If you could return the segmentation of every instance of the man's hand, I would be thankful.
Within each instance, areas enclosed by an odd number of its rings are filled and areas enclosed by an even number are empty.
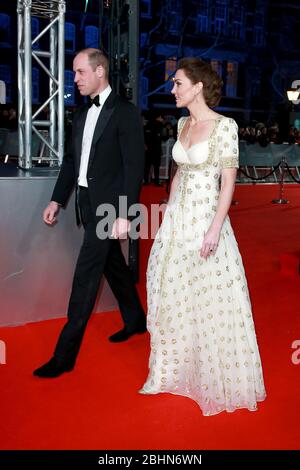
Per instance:
[[[54,201],[51,201],[45,209],[43,213],[43,221],[48,225],[52,225],[56,223],[57,221],[57,217],[56,217],[59,211],[59,207],[60,207],[58,203]]]
[[[112,232],[112,237],[116,239],[126,239],[127,235],[130,230],[131,226],[130,222],[126,219],[121,218],[117,218],[114,223],[113,225]]]

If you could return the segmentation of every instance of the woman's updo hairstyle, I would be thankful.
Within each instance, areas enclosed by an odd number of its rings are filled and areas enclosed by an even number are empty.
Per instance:
[[[217,106],[219,104],[222,94],[222,89],[223,83],[221,79],[217,73],[213,70],[210,64],[205,62],[199,58],[192,58],[184,58],[179,61],[178,65],[177,70],[182,69],[187,77],[188,77],[193,84],[200,82],[204,83],[203,84],[203,95],[207,105],[211,107]]]

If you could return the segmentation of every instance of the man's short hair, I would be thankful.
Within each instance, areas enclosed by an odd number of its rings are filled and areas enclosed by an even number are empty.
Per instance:
[[[88,55],[89,62],[94,71],[99,66],[103,67],[105,71],[106,78],[108,78],[109,72],[109,62],[107,57],[102,50],[94,48],[86,48],[82,50],[77,53],[83,53]]]

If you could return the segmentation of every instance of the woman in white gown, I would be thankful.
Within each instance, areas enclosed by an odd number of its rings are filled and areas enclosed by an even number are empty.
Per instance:
[[[190,115],[179,120],[178,127],[178,139],[173,148],[173,156],[179,167],[172,183],[169,201],[163,222],[156,236],[150,255],[147,272],[148,327],[151,337],[151,349],[148,378],[140,392],[144,394],[172,393],[189,397],[197,402],[205,416],[213,415],[225,410],[231,412],[239,408],[256,410],[257,402],[266,399],[260,356],[258,349],[244,269],[232,228],[227,214],[231,203],[238,164],[238,145],[237,126],[234,120],[218,114],[209,107],[217,105],[220,99],[222,82],[210,65],[197,58],[186,58],[179,62],[172,91],[175,96],[177,107],[187,107]]]

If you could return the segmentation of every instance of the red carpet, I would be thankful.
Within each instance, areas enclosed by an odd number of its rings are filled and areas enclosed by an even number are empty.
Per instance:
[[[277,186],[245,186],[237,188],[235,198],[239,200],[239,205],[232,207],[231,216],[243,257],[249,284],[268,397],[259,407],[258,413],[241,410],[231,414],[224,413],[211,417],[203,417],[197,405],[190,399],[173,395],[143,396],[136,393],[146,377],[149,348],[149,335],[136,336],[124,344],[110,344],[106,338],[122,326],[118,312],[94,315],[89,324],[75,370],[56,379],[42,380],[32,377],[32,370],[49,358],[64,320],[53,320],[11,328],[0,328],[0,340],[5,341],[7,350],[6,364],[0,365],[1,387],[0,391],[1,407],[1,449],[296,449],[300,449],[300,366],[292,363],[292,342],[300,338],[300,275],[280,271],[280,257],[283,252],[292,255],[300,252],[300,186],[289,186],[285,192],[291,204],[284,206],[273,205],[269,202],[277,196]],[[140,293],[145,303],[145,268],[151,242],[142,240]],[[143,189],[143,202],[157,201],[164,197],[163,189],[151,187]]]

